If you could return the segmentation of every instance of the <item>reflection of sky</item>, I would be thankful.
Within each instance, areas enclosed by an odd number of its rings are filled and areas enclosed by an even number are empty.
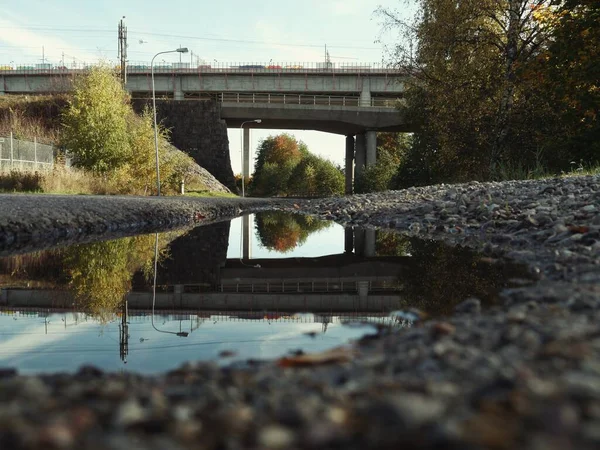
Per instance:
[[[223,317],[206,318],[205,322],[197,322],[196,318],[181,320],[169,320],[167,316],[155,316],[154,325],[161,330],[174,332],[194,330],[186,337],[179,337],[173,334],[161,333],[153,329],[149,317],[131,317],[129,328],[129,348],[128,363],[124,366],[119,355],[119,321],[102,325],[90,318],[86,321],[82,314],[76,322],[73,313],[50,314],[46,325],[44,317],[29,316],[18,314],[0,316],[0,367],[15,367],[22,373],[73,371],[85,364],[91,364],[108,371],[126,370],[144,373],[153,373],[173,369],[187,361],[216,359],[221,351],[228,350],[236,352],[237,356],[226,360],[255,358],[260,359],[275,358],[299,349],[309,352],[317,352],[343,344],[370,331],[372,327],[350,327],[342,325],[334,318],[323,335],[321,323],[296,323],[287,321],[256,321],[250,320],[222,321]],[[317,332],[316,337],[307,336],[306,332]],[[314,318],[308,313],[305,318]]]
[[[286,253],[282,253],[269,250],[261,245],[255,229],[255,215],[250,215],[251,241],[251,257],[256,259],[263,258],[282,258],[305,257],[314,257],[344,253],[344,229],[342,226],[332,222],[331,226],[310,234],[303,245],[297,247]],[[227,258],[238,258],[242,255],[241,242],[242,217],[231,220]]]

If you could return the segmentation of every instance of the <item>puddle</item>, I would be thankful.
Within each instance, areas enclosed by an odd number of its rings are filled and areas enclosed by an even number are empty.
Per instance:
[[[276,358],[300,350],[307,352],[323,351],[372,332],[374,323],[405,327],[409,322],[399,319],[398,310],[422,309],[432,316],[447,314],[463,299],[474,295],[492,305],[500,289],[509,285],[509,279],[528,278],[521,268],[475,255],[467,250],[450,248],[438,243],[405,238],[391,232],[359,229],[353,230],[305,216],[270,212],[182,231],[130,237],[0,258],[0,367],[14,367],[23,373],[74,371],[84,364],[92,364],[106,370],[127,370],[150,374],[171,369],[190,359],[227,361]]]

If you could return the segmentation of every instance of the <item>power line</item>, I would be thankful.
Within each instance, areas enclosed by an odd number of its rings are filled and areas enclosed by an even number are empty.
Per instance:
[[[280,42],[261,41],[246,39],[238,39],[211,37],[196,36],[162,33],[140,30],[129,30],[133,33],[136,33],[141,35],[173,38],[220,42],[241,43],[256,45],[276,45],[288,47],[311,48],[322,48],[323,44],[299,44]],[[87,33],[114,33],[114,30],[102,29],[65,28],[38,26],[27,26],[25,27],[0,27],[0,29],[16,29],[38,31],[82,32]],[[379,50],[379,47],[354,46],[350,45],[329,45],[330,48],[345,49]]]

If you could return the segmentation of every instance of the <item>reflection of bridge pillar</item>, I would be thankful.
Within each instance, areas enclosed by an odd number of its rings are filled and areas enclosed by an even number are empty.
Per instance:
[[[354,153],[355,141],[353,136],[347,136],[346,139],[345,169],[345,194],[352,194],[353,189],[354,161]]]
[[[250,229],[250,224],[249,215],[244,215],[242,218],[242,237],[243,259],[247,260],[251,258],[250,241],[251,236]]]
[[[361,228],[355,228],[354,231],[354,246],[355,254],[358,256],[364,256],[365,229]]]
[[[172,82],[174,83],[173,96],[174,100],[184,100],[184,95],[181,83],[183,78],[179,77],[175,77],[174,81]]]
[[[184,285],[182,284],[175,284],[174,287],[174,300],[180,304],[181,306],[184,289]]]
[[[366,162],[366,138],[365,134],[357,134],[356,137],[355,167],[355,177],[358,178],[362,175]]]
[[[370,167],[376,164],[377,135],[376,131],[366,131],[366,167]]]
[[[345,253],[352,253],[354,249],[354,231],[352,227],[348,227],[344,229],[344,247]]]
[[[243,128],[243,157],[242,172],[246,185],[248,181],[250,176],[250,128]]]
[[[365,229],[364,250],[364,257],[375,257],[376,229]]]

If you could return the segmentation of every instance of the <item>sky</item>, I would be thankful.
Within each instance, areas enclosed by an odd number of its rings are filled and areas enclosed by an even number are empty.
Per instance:
[[[407,0],[266,0],[255,2],[236,0],[220,1],[158,0],[105,0],[101,1],[77,0],[0,0],[0,65],[28,65],[45,62],[57,65],[92,63],[100,60],[117,63],[117,26],[123,15],[128,31],[128,58],[130,64],[148,64],[155,53],[183,46],[191,51],[182,60],[211,64],[218,63],[253,63],[262,64],[323,62],[326,44],[332,61],[339,63],[373,63],[386,61],[382,44],[393,42],[394,36],[382,33],[381,21],[374,13],[378,6],[397,9],[404,15],[410,15],[411,8],[407,6]],[[310,151],[343,165],[345,137],[321,132],[292,130],[288,132],[307,144]],[[241,166],[241,138],[239,129],[229,129],[229,136],[233,173],[239,173]],[[260,140],[286,130],[252,130],[251,135],[251,149],[255,150]],[[163,55],[166,62],[179,62],[179,55]]]

